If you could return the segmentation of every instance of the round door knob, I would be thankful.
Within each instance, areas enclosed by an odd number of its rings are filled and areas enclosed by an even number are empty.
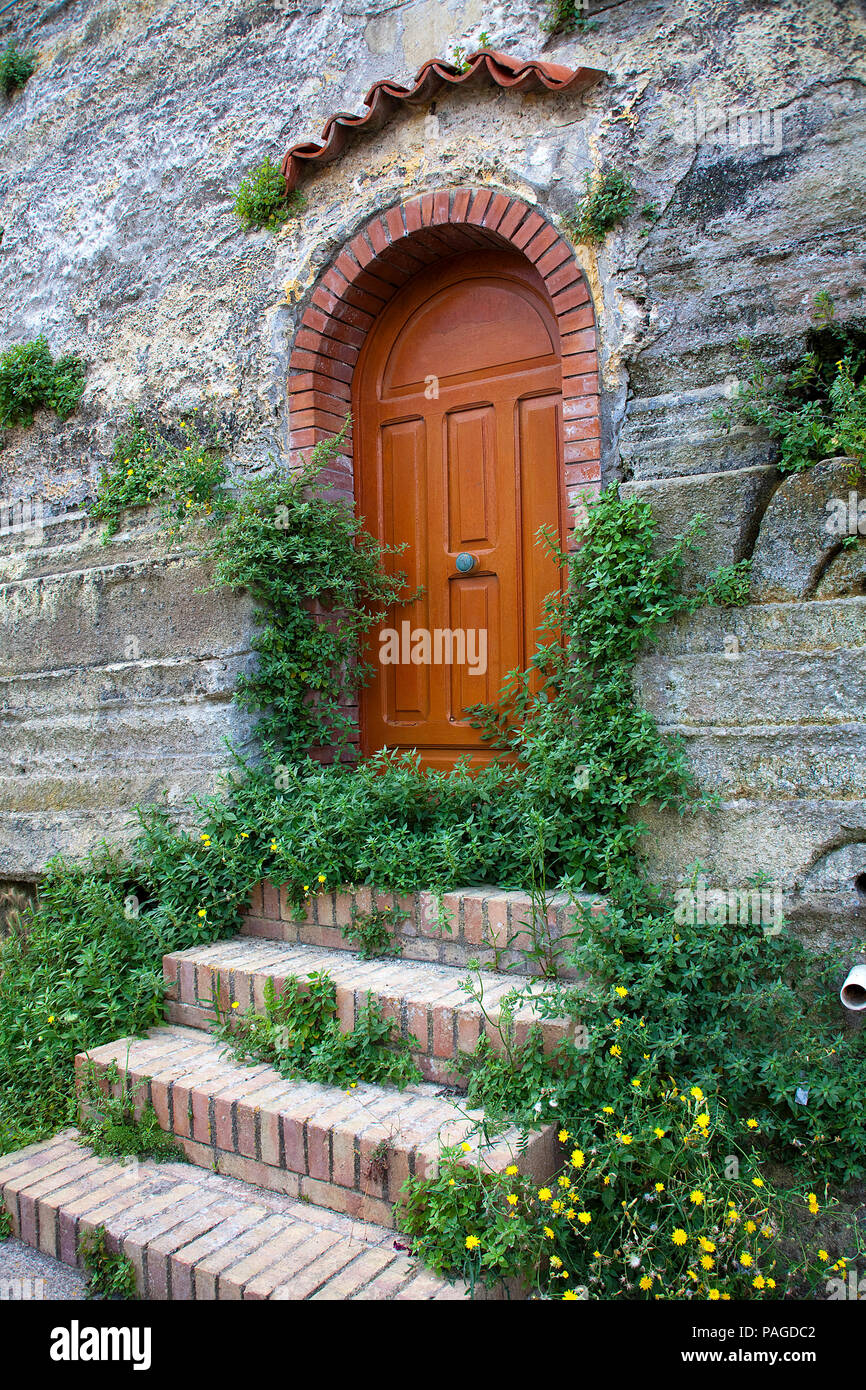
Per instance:
[[[467,552],[462,552],[456,556],[456,568],[461,573],[468,573],[476,566],[477,562],[476,557]]]

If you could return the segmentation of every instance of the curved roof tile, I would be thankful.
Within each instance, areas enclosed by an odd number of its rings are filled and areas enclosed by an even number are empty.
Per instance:
[[[570,69],[561,65],[530,60],[526,61],[485,48],[467,56],[468,67],[462,71],[450,62],[440,59],[429,60],[418,70],[413,87],[407,88],[387,79],[374,83],[363,100],[368,111],[360,115],[338,112],[329,118],[322,131],[321,141],[298,144],[288,150],[281,163],[288,191],[295,189],[304,173],[339,158],[351,134],[379,131],[401,104],[413,106],[428,104],[445,85],[461,86],[474,82],[489,83],[524,93],[546,89],[561,92],[581,89],[605,76],[603,71],[584,67]]]

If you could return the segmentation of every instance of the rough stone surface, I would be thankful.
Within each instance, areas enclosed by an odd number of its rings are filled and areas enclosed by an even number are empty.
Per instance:
[[[803,929],[826,929],[825,891],[850,902],[832,930],[855,930],[850,885],[823,888],[811,869],[847,845],[866,843],[862,767],[863,544],[831,554],[820,543],[820,481],[779,483],[773,446],[758,429],[723,430],[713,418],[739,368],[734,343],[744,334],[770,365],[789,365],[801,352],[815,290],[828,290],[842,319],[865,311],[862,257],[865,20],[861,6],[754,0],[683,0],[675,5],[602,4],[588,33],[544,41],[530,0],[484,8],[477,0],[278,0],[148,0],[135,6],[92,0],[53,5],[24,0],[0,17],[0,38],[39,49],[38,72],[0,112],[3,344],[45,332],[54,351],[79,350],[90,363],[83,402],[65,425],[43,411],[31,429],[8,432],[0,453],[0,494],[40,499],[60,518],[37,548],[6,537],[2,557],[3,774],[0,778],[0,874],[31,877],[59,847],[79,853],[107,834],[117,839],[133,801],[209,786],[221,766],[223,734],[244,742],[249,728],[227,695],[249,652],[249,606],[198,593],[194,558],[161,552],[134,520],[105,552],[74,512],[89,496],[118,424],[133,405],[170,413],[210,399],[230,437],[232,470],[247,474],[288,453],[287,366],[296,327],[330,261],[370,216],[413,193],[470,182],[521,196],[563,228],[590,168],[627,166],[656,221],[636,213],[598,248],[577,248],[599,319],[604,479],[623,478],[654,504],[666,537],[703,511],[709,528],[689,575],[756,554],[752,608],[702,613],[668,633],[638,674],[664,727],[683,731],[699,779],[721,792],[722,810],[692,822],[653,816],[649,846],[658,875],[675,879],[699,852],[728,885],[760,866],[801,897]],[[407,80],[423,59],[477,46],[481,29],[504,52],[603,69],[609,77],[581,98],[476,89],[444,92],[435,111],[404,112],[306,182],[307,212],[278,235],[242,232],[231,208],[244,171],[318,132],[334,111],[356,111],[374,80]],[[718,137],[697,139],[700,121],[721,111],[726,124]],[[726,635],[742,641],[736,676],[724,658]]]

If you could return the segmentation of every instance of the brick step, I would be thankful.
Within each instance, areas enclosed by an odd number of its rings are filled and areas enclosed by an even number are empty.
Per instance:
[[[74,1130],[0,1158],[0,1203],[10,1214],[15,1236],[69,1265],[82,1265],[78,1245],[82,1235],[103,1225],[110,1250],[121,1251],[133,1261],[140,1296],[157,1301],[199,1299],[443,1300],[466,1297],[465,1285],[448,1285],[395,1247],[393,1231],[312,1206],[182,1162],[157,1163],[100,1159],[78,1142]]]
[[[534,910],[529,894],[487,886],[463,888],[444,895],[441,900],[429,891],[400,896],[365,887],[320,893],[309,897],[305,909],[297,914],[284,888],[265,881],[254,889],[242,928],[243,934],[339,950],[354,949],[341,930],[351,924],[353,911],[362,914],[391,907],[404,916],[394,927],[393,934],[402,947],[402,957],[464,968],[473,958],[486,968],[539,975],[542,967],[532,955],[533,943],[528,925],[543,915],[540,906]],[[559,977],[572,980],[576,973],[566,958],[571,934],[575,931],[573,900],[566,894],[547,895],[545,911],[537,934],[549,941]],[[595,915],[605,912],[605,901],[590,894],[578,894],[576,900]]]
[[[519,1149],[516,1129],[499,1134],[494,1145],[484,1145],[474,1130],[483,1113],[463,1109],[427,1082],[399,1090],[360,1082],[350,1090],[303,1081],[288,1081],[267,1064],[245,1066],[234,1061],[216,1040],[199,1030],[170,1025],[154,1029],[146,1039],[121,1039],[89,1053],[102,1089],[109,1089],[105,1071],[113,1061],[132,1087],[140,1087],[135,1101],[140,1107],[150,1098],[163,1129],[177,1136],[192,1163],[383,1226],[394,1225],[393,1206],[408,1175],[431,1176],[437,1171],[440,1144],[469,1143],[465,1162],[480,1162],[497,1172],[512,1162],[541,1181],[552,1174],[558,1161],[554,1126],[535,1132]],[[79,1081],[89,1059],[83,1053],[75,1060]]]
[[[484,1032],[499,1052],[503,1043],[498,1029],[499,1003],[514,987],[543,988],[534,977],[483,972],[479,975],[485,1012],[460,987],[465,974],[454,967],[391,958],[363,963],[353,953],[239,937],[170,954],[162,962],[168,986],[166,1017],[171,1022],[207,1030],[215,1019],[213,1001],[216,992],[223,1016],[237,1003],[241,1012],[251,1005],[263,1012],[265,981],[272,980],[278,994],[287,978],[303,979],[315,972],[328,972],[335,984],[339,1020],[345,1032],[351,1030],[368,998],[375,999],[403,1037],[415,1036],[421,1048],[412,1053],[426,1080],[453,1085],[459,1076],[454,1064],[459,1053],[471,1052]],[[529,1005],[515,1013],[515,1040],[520,1045],[534,1023],[541,1027],[547,1047],[552,1047],[574,1027],[567,1019],[541,1019]]]

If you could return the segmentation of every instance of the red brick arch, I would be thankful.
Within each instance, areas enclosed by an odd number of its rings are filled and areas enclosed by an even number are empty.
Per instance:
[[[520,251],[536,268],[544,281],[559,325],[563,368],[563,460],[566,494],[573,507],[587,490],[598,491],[601,478],[598,363],[594,309],[585,279],[568,243],[541,213],[520,199],[495,190],[460,187],[420,195],[371,219],[344,247],[316,287],[297,333],[289,370],[290,450],[296,455],[339,430],[351,405],[353,372],[367,334],[392,296],[423,267],[456,253],[489,249]],[[344,459],[322,480],[349,499],[354,492],[351,438],[345,444]]]

